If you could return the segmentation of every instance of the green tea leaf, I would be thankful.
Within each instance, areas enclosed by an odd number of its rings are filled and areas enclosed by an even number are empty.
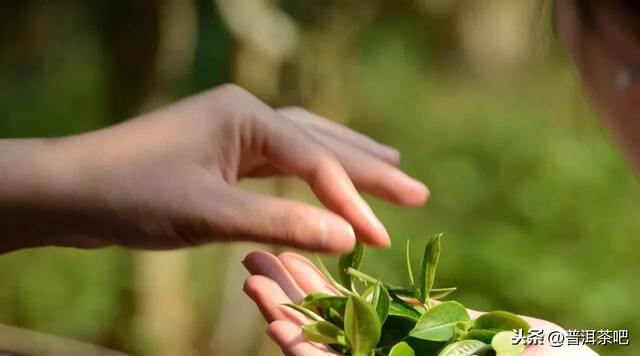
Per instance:
[[[525,349],[525,345],[522,344],[514,345],[512,339],[514,335],[512,331],[503,331],[496,334],[493,338],[491,344],[496,353],[496,356],[519,356],[523,353]]]
[[[367,301],[369,303],[373,305],[373,300],[375,289],[377,284],[372,286],[371,286],[366,289],[365,290],[361,295],[361,297]]]
[[[414,356],[416,355],[413,349],[405,342],[400,342],[391,348],[391,349],[388,356]]]
[[[412,320],[417,322],[421,314],[414,307],[407,303],[403,303],[393,300],[395,301],[391,301],[388,313],[388,315],[392,315],[401,317]]]
[[[412,298],[416,298],[418,297],[414,289],[408,288],[393,286],[388,284],[384,286],[389,290],[400,296]],[[441,299],[447,296],[453,292],[457,290],[457,287],[450,287],[446,288],[432,288],[430,292],[429,299]]]
[[[455,324],[453,329],[458,338],[464,337],[472,327],[473,323],[472,321],[462,321]]]
[[[447,344],[447,342],[441,342],[425,340],[411,337],[408,337],[402,341],[405,341],[410,345],[417,355],[424,356],[436,356],[440,350],[442,350]]]
[[[475,340],[462,340],[464,341],[459,341],[449,344],[438,353],[438,356],[470,356],[479,354],[481,352],[488,351],[490,348],[490,346],[482,342]]]
[[[380,338],[381,334],[381,323],[377,314],[372,305],[368,303],[362,298],[358,296],[349,296],[346,306],[344,319],[345,321],[344,329],[351,347],[352,356],[369,356],[374,349]]]
[[[383,286],[382,283],[379,283],[375,286],[372,303],[378,315],[380,321],[382,324],[386,320],[390,307],[391,299],[387,291]]]
[[[313,322],[302,326],[302,335],[309,341],[325,344],[334,344],[347,345],[346,336],[343,330],[328,322],[324,321]]]
[[[365,250],[363,242],[356,242],[354,249],[351,253],[341,255],[338,261],[339,274],[342,284],[345,288],[349,289],[355,292],[354,282],[351,276],[347,273],[347,269],[350,268],[357,270],[361,267],[364,259]]]
[[[429,297],[430,291],[434,283],[436,270],[439,259],[440,251],[440,240],[443,235],[442,233],[430,239],[425,249],[421,267],[419,296],[422,303],[430,307]]]
[[[498,331],[505,330],[522,329],[526,334],[531,327],[526,321],[517,315],[509,312],[501,311],[494,311],[482,315],[475,320],[473,328],[475,329],[494,330]]]
[[[441,299],[447,296],[454,291],[457,290],[457,287],[450,287],[448,288],[433,288],[430,290],[429,299]]]
[[[338,311],[343,312],[347,301],[347,297],[341,296],[330,295],[323,293],[313,293],[306,296],[300,305],[308,309],[317,308],[319,309],[332,308]]]
[[[386,286],[389,291],[394,293],[400,296],[415,298],[417,297],[414,290],[409,288],[397,287],[388,285]]]
[[[402,299],[391,290],[388,290],[390,296],[392,300],[390,306],[388,315],[394,315],[406,318],[411,320],[416,321],[420,318],[421,314],[419,311],[414,308],[414,306],[407,302]]]
[[[287,303],[288,304],[281,304],[301,313],[306,316],[315,321],[324,321],[324,319],[320,316],[312,311],[306,308],[299,305]]]
[[[477,329],[472,328],[464,337],[464,339],[471,339],[480,341],[485,343],[490,344],[493,338],[498,332],[497,330],[493,330]]]
[[[455,336],[454,328],[455,324],[461,321],[467,321],[471,320],[465,308],[460,303],[453,301],[447,301],[435,306],[427,311],[421,316],[416,325],[409,336],[425,340],[436,341],[449,341]]]

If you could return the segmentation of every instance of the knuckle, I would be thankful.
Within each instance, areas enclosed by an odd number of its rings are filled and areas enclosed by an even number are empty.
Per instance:
[[[298,234],[297,223],[293,222],[301,222],[301,217],[297,216],[299,214],[288,212],[281,217],[281,218],[276,220],[273,224],[277,225],[273,227],[274,233],[278,234],[281,241],[286,245],[295,245],[298,240]]]
[[[248,93],[245,89],[238,85],[233,83],[225,83],[227,84],[223,84],[218,87],[218,90],[234,94],[246,95]]]
[[[323,147],[320,147],[312,169],[309,173],[308,180],[313,183],[318,183],[319,179],[320,181],[325,174],[325,173],[334,171],[337,167],[341,167],[341,166],[336,156],[329,150]]]

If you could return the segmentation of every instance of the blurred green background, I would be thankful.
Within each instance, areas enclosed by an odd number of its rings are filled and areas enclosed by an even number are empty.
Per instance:
[[[438,285],[461,287],[453,297],[476,310],[505,309],[554,321],[568,329],[629,329],[632,341],[629,347],[598,349],[604,356],[640,353],[633,340],[640,322],[633,312],[640,295],[637,233],[640,229],[639,185],[588,103],[576,75],[552,33],[548,9],[538,1],[486,0],[282,0],[209,0],[63,1],[25,0],[0,3],[0,137],[64,136],[112,124],[176,99],[231,80],[243,86],[273,106],[300,105],[344,123],[402,151],[402,168],[428,184],[433,196],[423,209],[401,209],[374,199],[369,200],[395,240],[391,251],[370,251],[364,269],[402,283],[401,260],[406,237],[418,248],[435,232],[446,232]],[[241,290],[244,274],[239,259],[257,246],[245,245],[215,245],[181,252],[145,253],[112,248],[92,251],[50,248],[20,251],[0,256],[0,323],[81,340],[138,355],[279,355],[277,348],[264,336],[264,324]],[[247,187],[292,197],[313,200],[302,184],[286,180],[244,183]]]

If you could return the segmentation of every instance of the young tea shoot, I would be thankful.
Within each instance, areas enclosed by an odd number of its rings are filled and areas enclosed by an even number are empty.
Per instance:
[[[338,263],[340,283],[332,276],[318,257],[318,266],[333,286],[343,294],[339,295],[316,293],[308,295],[299,305],[291,304],[285,305],[309,317],[312,322],[303,326],[302,335],[309,341],[327,345],[340,354],[355,356],[504,356],[519,356],[525,351],[525,345],[512,345],[514,330],[522,330],[525,336],[531,326],[518,315],[503,311],[488,312],[473,320],[463,305],[455,301],[438,301],[455,291],[456,287],[434,288],[436,271],[440,256],[442,234],[438,234],[429,240],[425,248],[419,272],[415,280],[410,257],[410,246],[407,240],[406,259],[407,287],[392,286],[361,271],[365,253],[364,245],[358,242],[353,251],[340,257]]]

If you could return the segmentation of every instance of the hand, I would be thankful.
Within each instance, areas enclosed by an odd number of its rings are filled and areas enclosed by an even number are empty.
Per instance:
[[[286,356],[333,356],[338,355],[323,345],[307,342],[301,334],[300,325],[310,322],[303,315],[282,306],[283,303],[299,303],[308,294],[315,292],[321,292],[329,294],[339,294],[312,263],[304,257],[298,254],[288,252],[281,254],[277,257],[265,252],[255,252],[248,255],[243,262],[245,266],[252,275],[245,281],[244,290],[255,302],[269,325],[267,331],[272,338],[282,349]],[[585,346],[569,346],[554,348],[547,345],[542,346],[528,346],[523,356],[588,356],[597,354]],[[543,329],[546,336],[550,331],[557,330],[563,332],[562,328],[550,322],[529,317],[523,317],[529,322],[532,328]],[[468,309],[470,315],[475,319],[483,313]]]
[[[356,238],[376,246],[387,246],[390,242],[388,233],[356,190],[367,191],[396,204],[412,206],[422,205],[428,194],[426,187],[394,167],[400,159],[397,152],[347,128],[299,108],[272,109],[241,88],[233,85],[225,85],[112,127],[76,136],[51,140],[0,140],[0,151],[11,153],[0,158],[0,180],[8,189],[0,189],[0,233],[9,231],[16,235],[48,236],[46,241],[29,241],[22,245],[52,244],[84,247],[117,244],[133,248],[163,249],[197,245],[213,241],[249,240],[287,245],[314,251],[343,252],[351,249]],[[329,211],[298,202],[253,193],[236,187],[234,183],[243,177],[259,177],[278,174],[296,176],[305,180]],[[28,154],[20,150],[29,147]]]

